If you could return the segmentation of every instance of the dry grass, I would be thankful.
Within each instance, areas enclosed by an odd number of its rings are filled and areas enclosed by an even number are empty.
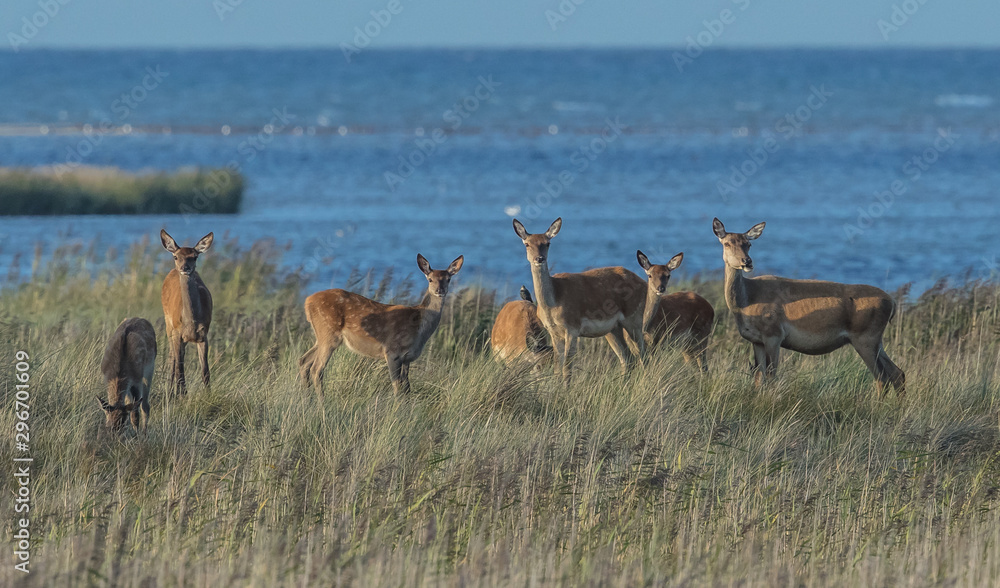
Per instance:
[[[23,578],[8,565],[0,573],[2,585],[222,586],[337,585],[871,586],[984,586],[1000,581],[1000,465],[997,285],[973,283],[934,290],[907,306],[891,327],[887,350],[908,375],[908,397],[875,397],[871,378],[851,349],[816,358],[787,354],[777,383],[757,392],[746,369],[750,354],[721,304],[708,377],[702,377],[673,350],[660,350],[624,381],[602,341],[583,346],[574,385],[564,390],[553,378],[497,366],[482,345],[497,303],[492,292],[469,288],[452,296],[441,327],[411,371],[415,394],[395,397],[384,366],[339,351],[328,366],[326,399],[307,393],[295,382],[297,358],[312,344],[296,276],[278,271],[279,248],[264,242],[246,250],[224,243],[199,269],[215,295],[211,391],[193,383],[187,398],[164,397],[166,356],[158,291],[169,261],[140,243],[112,265],[125,269],[82,276],[72,253],[36,270],[32,283],[0,289],[0,358],[24,348],[33,356],[33,574]],[[125,315],[156,319],[161,338],[148,441],[106,436],[93,395],[102,391],[97,362],[106,339]],[[387,297],[417,290],[391,280],[361,279],[354,286]],[[720,301],[721,284],[706,281],[697,287],[713,301]],[[5,406],[13,406],[12,380],[1,382]],[[12,431],[14,416],[4,410],[0,430]],[[0,459],[10,460],[10,443],[3,443]]]

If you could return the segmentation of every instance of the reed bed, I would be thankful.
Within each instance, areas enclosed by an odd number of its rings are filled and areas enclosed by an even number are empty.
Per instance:
[[[33,168],[0,168],[0,216],[31,215],[105,215],[138,214],[232,214],[239,211],[244,189],[244,180],[240,174],[221,169],[182,168],[171,172],[155,171],[130,172],[114,167],[81,166],[70,168],[56,166]]]

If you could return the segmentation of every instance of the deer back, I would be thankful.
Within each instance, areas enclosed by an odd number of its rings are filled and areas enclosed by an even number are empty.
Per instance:
[[[122,387],[130,387],[136,383],[140,383],[151,370],[155,362],[157,347],[155,331],[149,321],[141,318],[128,318],[120,324],[108,342],[101,364],[101,370],[104,377],[109,383],[109,403],[116,404],[119,400],[118,394],[128,391]]]
[[[580,273],[560,273],[552,276],[556,303],[562,310],[564,317],[575,319],[604,320],[619,313],[626,317],[631,317],[637,313],[641,316],[644,309],[647,284],[645,280],[621,266],[593,269]]]
[[[701,339],[710,336],[714,320],[714,308],[706,299],[694,292],[676,292],[659,297],[657,308],[650,323],[647,327],[647,331],[657,342],[666,334],[689,332],[695,337]]]

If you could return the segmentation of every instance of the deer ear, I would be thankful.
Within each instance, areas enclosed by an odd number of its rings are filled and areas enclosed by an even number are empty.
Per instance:
[[[107,401],[99,396],[95,396],[95,397],[99,404],[102,410],[106,413],[112,412],[113,408]]]
[[[464,257],[462,254],[451,263],[447,269],[447,271],[450,275],[454,275],[458,273],[462,267],[464,263]]]
[[[639,264],[644,270],[648,270],[651,265],[647,257],[641,250],[637,250],[636,257],[637,255],[637,260]]]
[[[561,216],[554,221],[546,231],[545,235],[551,239],[553,237],[557,235],[561,228],[562,222]]]
[[[727,233],[723,224],[718,218],[713,218],[713,230],[715,234],[720,241],[725,237]]]
[[[516,234],[523,240],[527,239],[529,235],[526,230],[522,223],[515,218],[513,221],[513,226]]]
[[[683,251],[671,258],[667,264],[667,269],[671,271],[675,270],[680,266],[684,256]]]
[[[164,248],[169,252],[173,253],[179,248],[175,241],[165,230],[166,229],[161,229],[160,234],[161,242]]]
[[[418,253],[417,256],[417,264],[422,273],[429,275],[432,270],[430,265],[426,258]]]
[[[204,253],[212,244],[214,240],[214,233],[210,232],[200,240],[198,242],[195,246],[194,249],[200,253]]]
[[[756,239],[760,236],[765,226],[765,222],[762,222],[755,225],[749,230],[745,234],[746,237],[751,240]]]

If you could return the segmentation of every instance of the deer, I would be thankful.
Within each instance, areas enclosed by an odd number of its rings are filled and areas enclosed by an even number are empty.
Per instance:
[[[163,247],[172,254],[175,266],[168,274],[164,280],[161,292],[161,298],[170,350],[170,373],[168,390],[181,394],[187,394],[184,367],[185,348],[187,343],[193,343],[197,346],[201,369],[202,381],[207,388],[210,384],[210,375],[208,361],[209,340],[208,335],[212,317],[213,305],[211,293],[195,269],[198,256],[210,248],[215,237],[211,231],[198,241],[194,247],[180,247],[166,231],[161,229],[160,236]]]
[[[643,318],[643,330],[647,345],[651,347],[659,344],[667,337],[680,346],[686,364],[696,363],[702,372],[707,372],[707,349],[714,323],[714,308],[707,300],[695,292],[685,291],[666,294],[666,289],[672,273],[683,261],[683,252],[677,254],[664,265],[653,265],[641,250],[637,250],[637,261],[647,275],[647,290]]]
[[[536,306],[527,288],[523,284],[520,289],[520,299],[506,303],[497,314],[491,333],[490,345],[495,358],[509,365],[525,360],[536,365],[552,356],[552,347],[545,343],[546,331],[538,317]]]
[[[564,387],[570,384],[571,359],[575,354],[580,337],[594,338],[604,337],[618,358],[624,375],[628,373],[638,355],[640,360],[645,351],[642,328],[645,282],[634,273],[620,266],[590,269],[581,273],[562,273],[550,275],[548,264],[548,253],[551,241],[561,229],[562,217],[555,220],[543,234],[529,234],[521,222],[514,218],[513,225],[515,232],[525,246],[537,299],[538,315],[549,334],[555,351],[557,373],[561,372]]]
[[[157,351],[156,333],[148,320],[141,318],[127,318],[117,327],[106,346],[100,368],[108,387],[106,400],[97,395],[97,400],[106,416],[105,424],[108,429],[118,433],[123,432],[126,421],[130,419],[137,432],[145,433],[150,411],[149,394],[153,376]]]
[[[714,218],[713,230],[722,245],[725,270],[725,297],[727,305],[734,316],[740,335],[753,345],[755,382],[760,387],[766,378],[776,376],[781,348],[810,355],[824,355],[850,343],[875,378],[878,390],[884,395],[891,385],[901,399],[905,393],[905,374],[886,354],[883,344],[884,331],[895,312],[895,303],[887,293],[875,286],[812,280],[798,280],[771,276],[745,277],[743,272],[752,272],[754,265],[749,253],[750,241],[758,239],[766,226],[762,221],[744,233],[728,233],[720,219]]]
[[[390,305],[377,302],[355,293],[340,289],[324,290],[311,295],[305,299],[305,315],[315,334],[316,342],[299,360],[300,378],[307,388],[314,387],[319,396],[323,397],[323,372],[334,351],[343,343],[354,353],[374,359],[384,359],[388,367],[393,388],[396,394],[407,394],[411,390],[408,376],[410,364],[420,356],[424,347],[439,325],[442,311],[451,280],[463,267],[464,257],[460,255],[444,270],[433,270],[425,257],[418,253],[417,265],[428,281],[427,291],[422,302],[416,306]]]

